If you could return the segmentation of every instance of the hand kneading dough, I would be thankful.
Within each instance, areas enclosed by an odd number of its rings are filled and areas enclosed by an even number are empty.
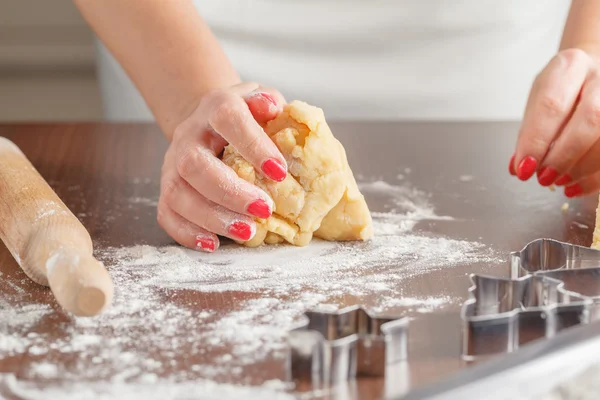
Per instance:
[[[367,204],[359,190],[347,160],[345,150],[341,144],[333,135],[327,124],[322,109],[298,101],[293,101],[285,106],[281,114],[264,126],[265,131],[278,147],[286,159],[288,166],[288,175],[283,182],[274,182],[258,172],[230,145],[225,148],[223,160],[229,166],[243,179],[258,186],[271,196],[274,202],[274,212],[269,219],[256,219],[257,229],[255,236],[249,242],[244,242],[245,246],[256,247],[264,243],[273,244],[285,241],[298,246],[306,246],[314,236],[326,240],[334,241],[367,240],[373,235],[372,220]]]

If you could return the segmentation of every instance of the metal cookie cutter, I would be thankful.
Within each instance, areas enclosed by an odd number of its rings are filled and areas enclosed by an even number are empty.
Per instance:
[[[540,338],[549,337],[566,328],[599,320],[600,288],[600,251],[557,241],[550,239],[539,239],[529,243],[521,251],[511,253],[509,263],[510,279],[476,275],[471,275],[470,299],[464,303],[461,313],[463,328],[463,357],[467,359],[504,352],[514,351],[521,345]]]
[[[531,274],[548,271],[596,268],[600,267],[600,251],[590,248],[562,242],[553,239],[541,238],[528,243],[521,251],[510,253],[510,277],[517,278]]]
[[[405,317],[371,315],[363,307],[353,306],[333,312],[309,311],[305,313],[305,323],[289,332],[289,338],[288,379],[309,381],[316,386],[333,384],[360,376],[384,376],[387,365],[407,359],[407,336],[409,319]]]

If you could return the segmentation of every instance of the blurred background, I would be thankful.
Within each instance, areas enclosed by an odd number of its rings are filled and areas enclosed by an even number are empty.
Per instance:
[[[334,83],[316,75],[311,84],[290,85],[285,68],[295,65],[293,61],[280,64],[279,74],[256,74],[245,55],[247,41],[232,39],[228,42],[232,60],[243,76],[258,76],[260,81],[283,91],[288,98],[299,98],[322,107],[331,118],[354,118],[357,110],[370,117],[388,119],[387,112],[395,119],[476,119],[512,120],[520,119],[532,80],[555,53],[570,1],[550,0],[547,7],[540,8],[537,1],[505,0],[512,6],[496,7],[497,14],[490,14],[488,4],[498,6],[496,0],[451,2],[431,0],[439,10],[426,20],[413,22],[404,41],[395,46],[378,67],[387,67],[386,78],[375,82],[375,89],[367,82],[362,90],[381,90],[386,103],[354,102],[343,98],[349,79],[356,79],[357,66]],[[99,44],[71,0],[0,0],[0,122],[96,121],[102,119],[113,121],[148,121],[153,119],[145,103],[123,70],[106,49]],[[406,1],[413,6],[404,13],[398,3],[390,7],[407,21],[413,21],[411,15],[424,15],[418,0]],[[204,18],[219,21],[220,13],[217,0],[202,0]],[[436,60],[452,60],[447,72],[440,73]],[[414,84],[415,78],[427,78],[428,87]],[[448,42],[438,42],[433,34],[448,35]],[[366,39],[378,44],[381,40],[376,32]],[[271,46],[266,54],[276,58],[277,46]],[[400,70],[392,63],[399,55],[403,56]],[[403,96],[397,96],[390,83],[402,88]],[[231,21],[233,27],[242,13],[237,13]],[[352,35],[341,41],[352,46]],[[294,7],[301,12],[304,3],[300,2]],[[230,26],[224,34],[238,32]],[[319,91],[325,85],[336,90]],[[337,38],[324,43],[333,46]],[[306,16],[317,8],[304,10]],[[491,31],[482,28],[493,23]],[[324,61],[323,68],[333,61]],[[524,34],[531,36],[525,41]],[[433,68],[421,67],[430,64]]]
[[[70,0],[16,0],[14,1],[0,1],[0,122],[20,121],[77,120],[97,120],[102,118],[102,106],[96,78],[94,36]]]

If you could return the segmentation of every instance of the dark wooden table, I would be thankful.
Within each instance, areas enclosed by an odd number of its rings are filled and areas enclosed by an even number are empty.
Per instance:
[[[337,123],[331,122],[332,130],[345,146],[355,175],[398,183],[397,175],[409,167],[411,172],[406,178],[415,187],[429,194],[437,214],[455,217],[450,221],[421,221],[415,229],[421,233],[482,242],[501,255],[520,249],[529,241],[543,236],[588,246],[591,242],[597,196],[571,201],[567,212],[562,211],[561,206],[566,200],[560,191],[552,192],[539,186],[535,180],[523,183],[508,175],[507,164],[516,139],[518,123]],[[174,245],[157,224],[153,205],[131,202],[132,198],[157,199],[161,164],[167,143],[155,126],[140,124],[58,124],[30,125],[0,125],[0,134],[14,141],[88,229],[98,249],[145,244],[155,246]],[[434,270],[402,281],[406,296],[433,296],[443,292],[461,300],[432,313],[414,315],[410,325],[408,375],[402,378],[409,387],[423,386],[448,376],[467,366],[460,358],[460,303],[467,298],[468,274],[478,272],[507,275],[504,264],[480,264]],[[24,349],[16,352],[0,352],[0,373],[40,386],[110,381],[113,373],[109,367],[95,377],[86,372],[99,360],[77,356],[77,350],[36,353]],[[5,335],[47,334],[54,341],[68,340],[73,320],[54,305],[51,293],[29,281],[4,247],[0,245],[0,308],[21,307],[28,304],[50,303],[53,312],[26,330],[11,331],[13,325],[0,323]],[[191,289],[164,296],[164,303],[185,301],[188,306],[226,312],[238,302],[257,296],[238,292],[198,293]],[[283,379],[283,361],[268,360],[255,367],[247,365],[239,376],[219,377],[218,381],[245,384],[258,384],[271,379]],[[166,368],[154,369],[160,379],[167,379],[190,367],[184,352],[167,354],[155,349],[147,349]],[[353,389],[362,398],[377,398],[384,393],[381,379],[363,379]],[[33,376],[29,370],[31,364],[49,361],[60,366],[60,374],[45,379]],[[380,197],[365,192],[371,211],[386,211],[386,205]],[[0,384],[0,395],[10,399],[27,398],[16,390]],[[115,333],[109,329],[96,332],[106,338]],[[133,326],[130,335],[144,335]],[[357,300],[348,295],[348,305]],[[116,353],[127,350],[115,346]],[[212,363],[209,357],[202,360],[206,364]],[[195,343],[196,349],[204,343]]]

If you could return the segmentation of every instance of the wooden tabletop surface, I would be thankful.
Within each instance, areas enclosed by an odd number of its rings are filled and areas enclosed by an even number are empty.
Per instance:
[[[227,345],[215,353],[210,334],[195,336],[201,326],[184,319],[207,310],[218,319],[228,317],[244,302],[276,297],[285,298],[285,294],[246,292],[240,290],[215,292],[194,290],[194,282],[187,282],[186,289],[157,289],[166,313],[182,313],[173,331],[167,335],[147,309],[124,320],[128,302],[142,301],[151,292],[125,293],[117,288],[125,268],[107,249],[145,245],[155,247],[175,245],[156,223],[155,212],[162,160],[167,143],[154,124],[21,124],[0,126],[0,135],[13,140],[90,232],[99,255],[116,278],[116,312],[91,322],[70,318],[55,305],[50,291],[29,281],[3,245],[0,249],[0,396],[10,399],[33,398],[36,389],[50,388],[60,394],[61,388],[81,384],[103,391],[135,380],[137,391],[145,386],[158,391],[163,381],[171,382],[169,398],[203,398],[193,385],[200,385],[209,393],[219,392],[209,382],[274,387],[276,381],[285,379],[283,358],[267,355],[253,363],[236,363],[237,352],[227,356]],[[591,242],[597,196],[569,202],[568,210],[560,210],[566,199],[559,190],[552,192],[533,181],[524,183],[508,175],[507,164],[517,136],[517,123],[370,123],[330,122],[333,132],[345,146],[352,169],[360,182],[384,181],[396,188],[407,185],[428,195],[436,215],[453,217],[449,219],[420,220],[411,232],[426,237],[438,237],[482,243],[491,256],[502,259],[535,238],[546,237],[588,246]],[[467,366],[460,358],[461,334],[459,312],[462,302],[468,298],[469,274],[481,272],[506,276],[508,267],[502,262],[478,262],[406,275],[395,283],[406,298],[437,298],[442,294],[452,300],[430,312],[420,312],[399,301],[397,310],[410,316],[408,369],[386,382],[379,378],[361,379],[337,393],[358,394],[360,398],[376,398],[437,381]],[[378,296],[376,292],[360,297],[348,292],[323,301],[341,306],[368,302]],[[390,212],[391,203],[380,191],[363,191],[373,212]],[[237,398],[231,386],[220,398]],[[188,345],[179,345],[174,342],[188,339]],[[328,397],[314,392],[307,397]],[[154,338],[156,329],[162,329],[160,337]],[[171,396],[177,389],[180,397]]]

